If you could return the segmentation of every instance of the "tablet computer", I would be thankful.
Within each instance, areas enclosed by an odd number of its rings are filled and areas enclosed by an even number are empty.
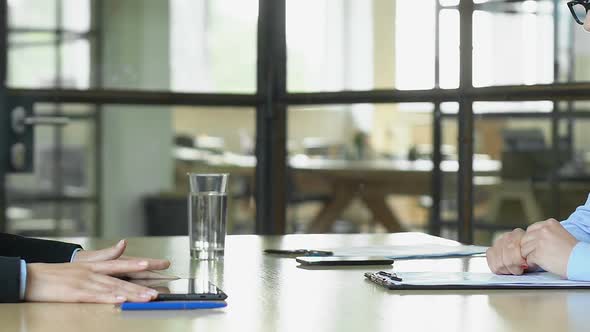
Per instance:
[[[155,289],[159,293],[155,301],[202,301],[206,300],[219,301],[224,300],[228,297],[224,292],[215,285],[209,282],[205,282],[194,278],[180,278],[182,279],[168,280],[155,279],[147,280],[131,280],[131,282]]]

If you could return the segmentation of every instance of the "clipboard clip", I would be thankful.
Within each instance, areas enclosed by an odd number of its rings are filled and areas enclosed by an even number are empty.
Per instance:
[[[374,272],[366,272],[364,275],[367,279],[373,282],[382,286],[388,287],[394,286],[399,284],[403,279],[396,275],[398,274],[382,271],[372,273]]]

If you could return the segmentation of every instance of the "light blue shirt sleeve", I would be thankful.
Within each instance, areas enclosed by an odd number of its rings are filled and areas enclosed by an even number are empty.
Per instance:
[[[585,204],[577,208],[575,212],[570,215],[570,217],[562,222],[562,226],[580,242],[573,248],[568,261],[567,272],[567,278],[571,280],[590,281],[590,195]]]
[[[80,248],[78,248],[74,250],[71,256],[70,262],[73,262],[77,253],[83,249]]]
[[[20,269],[20,291],[19,296],[20,294],[20,300],[24,300],[25,296],[26,287],[27,281],[27,270],[26,261],[21,259],[20,262],[21,262]]]
[[[26,261],[21,259],[20,276],[20,300],[24,300],[26,290],[27,278],[27,270]],[[78,248],[73,251],[70,261],[71,263],[74,259],[76,254],[82,249]]]

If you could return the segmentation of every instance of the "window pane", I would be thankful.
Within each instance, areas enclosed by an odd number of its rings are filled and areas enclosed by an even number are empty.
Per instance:
[[[553,109],[553,103],[549,101],[529,101],[525,102],[475,102],[473,105],[473,110],[475,114],[481,114],[483,115],[491,113],[495,114],[504,113],[508,116],[512,113],[550,113]],[[459,103],[453,102],[447,102],[442,104],[441,107],[442,112],[446,114],[459,114]]]
[[[401,90],[422,89],[434,89],[435,42],[434,44],[435,28],[435,1],[421,1],[419,11],[420,15],[420,19],[416,19],[415,14],[417,10],[415,1],[399,0],[396,3],[395,32],[396,45],[395,48],[396,52],[395,56],[396,62],[396,87]]]
[[[439,0],[441,6],[455,6],[459,5],[459,0]]]
[[[90,71],[91,67],[90,60],[90,42],[85,39],[79,39],[66,42],[61,45],[61,86],[65,88],[86,89],[90,87]]]
[[[229,0],[211,1],[207,14],[208,25],[206,29],[205,35],[208,40],[207,63],[210,67],[208,87],[204,87],[202,91],[223,91],[249,93],[256,91],[256,61],[258,5],[258,0],[235,1]],[[188,59],[184,67],[181,62],[176,67],[183,72],[188,68],[190,63],[194,63],[193,59]],[[196,87],[188,84],[178,90],[199,91]],[[195,47],[201,48],[202,46],[195,42]],[[239,50],[236,55],[235,50]]]
[[[527,102],[474,102],[473,107],[474,113],[478,114],[493,113],[512,113],[516,112],[521,113],[525,112],[528,113],[550,113],[553,109],[553,103],[549,101],[529,101]]]
[[[35,114],[40,115],[52,115],[58,112],[67,116],[72,116],[75,118],[80,117],[87,116],[89,121],[94,114],[97,108],[95,105],[83,104],[60,104],[59,107],[55,104],[43,103],[36,103],[35,106]]]
[[[12,87],[42,88],[55,86],[56,72],[56,50],[52,44],[47,46],[15,47],[11,47],[8,52],[8,85]]]
[[[35,105],[35,115],[52,115],[58,112],[71,116],[71,122],[63,127],[48,127],[40,126],[35,129],[35,166],[33,174],[8,174],[6,188],[9,205],[8,212],[8,229],[19,234],[41,236],[69,236],[92,235],[94,231],[96,200],[96,148],[94,119],[93,114],[96,106],[72,104],[50,104],[40,103]]]
[[[57,20],[56,15],[57,5],[56,0],[20,0],[16,1],[7,1],[9,18],[9,27],[14,28],[34,28],[53,29],[57,28]]]
[[[10,44],[8,64],[9,68],[8,85],[12,87],[25,88],[59,87],[64,88],[86,89],[90,87],[91,64],[90,51],[90,41],[84,38],[65,36],[57,43],[57,35],[32,33],[15,33],[10,36]],[[58,81],[56,77],[57,68],[61,68],[61,74]],[[59,58],[56,60],[56,53],[59,49]]]
[[[474,13],[473,22],[473,41],[474,45],[473,68],[473,76],[474,86],[512,85],[531,84],[544,84],[553,82],[554,43],[553,22],[553,5],[551,1],[538,1],[532,2],[527,1],[514,4],[506,4],[490,2],[487,6],[482,6]]]
[[[45,115],[60,112],[72,118],[71,123],[61,129],[61,135],[52,127],[39,127],[36,131],[35,152],[36,162],[34,174],[17,175],[12,174],[7,177],[8,206],[27,210],[12,209],[14,220],[30,220],[32,229],[47,235],[56,235],[46,232],[48,225],[54,228],[56,219],[64,221],[61,235],[93,234],[94,215],[81,211],[67,212],[71,204],[85,202],[95,207],[94,197],[101,195],[101,224],[105,236],[149,235],[185,235],[187,223],[186,211],[187,172],[229,172],[231,197],[228,225],[228,233],[254,233],[255,206],[253,202],[255,165],[255,110],[251,108],[227,108],[107,105],[101,108],[100,147],[96,141],[94,105],[68,104],[58,108],[56,104],[37,104],[35,108],[36,113]],[[96,185],[96,176],[100,170],[101,186]],[[75,220],[73,230],[69,226],[67,219]],[[98,159],[98,147],[103,157]]]
[[[579,25],[575,22],[566,6],[560,7],[560,41],[559,54],[560,76],[559,78],[561,82],[573,81],[578,82],[586,82],[590,81],[590,46],[587,42],[588,35],[586,31]]]
[[[63,194],[76,196],[93,194],[94,188],[94,167],[93,163],[95,154],[94,139],[94,131],[92,123],[88,121],[73,121],[61,130],[59,141],[56,135],[57,129],[37,129],[35,135],[35,171],[36,183],[39,187],[29,189],[41,193],[54,193],[61,190]],[[60,171],[63,188],[58,190],[55,173]],[[62,142],[58,146],[56,142]]]
[[[93,226],[92,222],[95,218],[96,209],[94,203],[66,202],[62,203],[46,202],[16,201],[11,203],[7,210],[8,223],[7,224],[7,232],[27,236],[45,237],[50,236],[87,236],[93,232]],[[57,219],[55,217],[57,213],[61,217]]]
[[[415,19],[415,2],[410,0],[384,1],[335,1],[291,0],[287,3],[288,90],[293,91],[328,91],[382,89],[392,88],[407,89],[426,89],[434,87],[434,68],[435,4],[434,0],[423,0],[420,5],[420,20]]]
[[[60,0],[62,9],[62,26],[66,31],[86,32],[90,30],[91,20],[91,0]]]
[[[41,46],[45,46],[45,47],[53,45],[56,43],[57,38],[55,34],[48,32],[25,32],[21,33],[17,33],[9,34],[9,46],[15,48],[37,47]]]
[[[439,42],[440,52],[439,58],[440,64],[440,87],[446,89],[458,88],[459,86],[460,51],[459,16],[459,11],[455,9],[444,9],[440,11],[439,19],[440,18],[439,26],[440,30]]]
[[[459,207],[458,200],[458,149],[457,145],[458,137],[458,130],[456,118],[447,119],[443,118],[441,124],[441,156],[443,161],[452,161],[457,168],[442,173],[442,185],[440,189],[441,199],[439,203],[440,212],[441,236],[452,239],[458,239],[457,224],[458,226],[458,211]],[[452,110],[459,107],[459,103],[442,103],[440,109],[444,112],[446,108]],[[433,200],[430,205],[436,204]]]
[[[256,87],[256,33],[258,10],[258,0],[237,1],[210,1],[170,0],[172,1],[137,1],[109,2],[105,7],[106,14],[116,12],[118,15],[107,15],[102,25],[103,37],[103,58],[97,60],[103,69],[104,87],[120,89],[169,90],[183,92],[232,92],[241,93],[254,92]]]
[[[258,7],[258,0],[232,1],[228,0],[208,1],[175,0],[165,1],[101,1],[97,3],[103,13],[104,22],[97,22],[93,29],[102,34],[101,43],[95,43],[90,25],[93,9],[89,0],[64,0],[61,5],[62,11],[62,21],[60,25],[65,31],[60,37],[62,45],[46,44],[47,52],[51,51],[51,47],[60,49],[59,65],[55,63],[56,59],[38,51],[23,57],[16,51],[11,49],[11,53],[18,53],[11,57],[9,64],[12,75],[9,81],[10,86],[28,88],[56,86],[55,73],[57,66],[62,67],[62,87],[80,89],[94,87],[90,81],[94,69],[102,71],[102,87],[112,89],[136,89],[187,92],[218,92],[253,93],[256,88],[256,42]],[[23,1],[13,1],[20,11],[11,11],[11,21],[19,21],[20,12],[32,12],[45,8],[47,2]],[[25,63],[31,70],[21,72]],[[54,73],[48,79],[45,72]],[[50,40],[55,40],[58,35],[53,35]],[[22,37],[10,37],[16,40]]]
[[[392,230],[397,218],[403,228],[411,230],[426,230],[429,204],[421,198],[430,195],[430,179],[432,140],[432,104],[362,104],[350,105],[307,106],[289,108],[288,148],[291,166],[288,194],[288,232],[359,232]],[[343,208],[333,211],[334,218],[325,219],[318,213],[331,200],[350,201]],[[384,228],[385,223],[391,228]]]
[[[225,108],[190,107],[174,107],[172,113],[172,122],[174,134],[174,162],[175,172],[174,191],[177,195],[179,202],[178,206],[180,215],[186,213],[186,195],[188,188],[186,173],[190,172],[199,173],[230,173],[229,189],[232,201],[229,205],[228,232],[233,234],[254,233],[255,208],[253,202],[255,168],[256,164],[255,149],[255,109],[229,107]],[[179,220],[182,226],[186,224],[186,218]]]
[[[525,228],[532,223],[546,219],[551,216],[561,218],[552,212],[551,189],[549,183],[553,159],[558,158],[561,164],[567,163],[569,158],[564,150],[557,158],[552,155],[551,120],[513,119],[484,119],[476,121],[476,144],[475,148],[478,153],[483,153],[501,161],[502,165],[501,171],[498,177],[482,177],[473,179],[475,184],[474,199],[474,221],[478,230],[476,242],[481,243],[491,244],[495,234],[499,234],[517,227]]]
[[[17,234],[43,236],[68,236],[89,235],[93,233],[96,186],[96,154],[93,122],[86,119],[74,119],[71,123],[61,129],[49,127],[38,127],[35,131],[35,166],[33,174],[8,174],[6,188],[8,202],[8,228]],[[43,114],[47,111],[55,112],[57,105],[45,104],[35,108],[36,114]]]
[[[572,120],[562,120],[560,124],[560,135],[563,141],[571,144],[566,146],[571,154],[571,159],[569,163],[565,163],[560,169],[560,188],[559,213],[561,218],[566,218],[579,206],[584,204],[588,197],[588,188],[590,180],[588,176],[590,172],[590,150],[588,146],[590,138],[590,121],[587,119],[576,119]]]
[[[559,110],[563,112],[590,112],[590,101],[575,101],[571,102],[562,102],[559,104],[560,106]]]
[[[7,187],[8,197],[12,193],[17,196],[19,196],[21,191],[26,193],[30,192],[35,194],[43,192],[47,193],[51,190],[50,186],[46,185],[46,181],[41,181],[37,168],[35,174],[11,174],[7,175]],[[48,127],[39,127],[35,132],[35,153],[34,151],[35,161],[38,161],[36,166],[41,166],[46,162],[43,160],[39,160],[38,156],[40,155],[42,151],[54,146],[54,132],[52,128]],[[51,161],[47,161],[48,164]]]

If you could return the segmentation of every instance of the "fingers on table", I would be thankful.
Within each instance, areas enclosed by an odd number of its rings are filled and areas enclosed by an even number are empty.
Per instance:
[[[537,241],[536,241],[531,237],[532,238],[523,239],[523,243],[521,245],[521,250],[523,257],[527,258],[528,261],[530,256],[533,252],[534,252],[537,246]]]
[[[523,273],[526,268],[526,261],[522,256],[520,249],[520,241],[526,232],[521,229],[515,229],[515,230],[500,237],[493,247],[488,250],[486,255],[489,267],[495,274],[512,274],[519,275]]]
[[[501,249],[500,251],[498,247],[493,247],[489,249],[488,249],[486,253],[486,257],[488,264],[489,267],[492,272],[496,274],[510,274],[503,264],[502,258],[501,255]]]
[[[123,296],[118,295],[109,293],[105,293],[85,291],[86,292],[80,292],[78,296],[78,301],[85,303],[96,303],[113,304],[122,303],[128,300]]]
[[[505,267],[509,272],[510,274],[519,275],[523,274],[524,270],[527,268],[526,263],[527,263],[521,252],[521,240],[525,234],[525,231],[521,229],[516,229],[507,235],[506,241],[502,249],[502,260]]]
[[[123,260],[140,260],[147,261],[148,263],[148,270],[163,270],[169,268],[170,264],[171,264],[169,260],[163,259],[159,259],[145,258],[137,257],[121,256],[120,259]]]
[[[75,256],[75,260],[79,262],[96,262],[100,261],[113,260],[119,258],[124,252],[126,248],[127,244],[127,240],[120,240],[118,243],[110,247],[98,250],[82,251]]]
[[[86,263],[92,272],[108,275],[114,275],[123,274],[131,272],[139,272],[148,270],[149,263],[145,260],[109,260],[111,261],[94,262],[90,263]]]
[[[92,278],[94,283],[96,283],[101,289],[102,293],[123,301],[138,302],[147,302],[156,298],[159,293],[155,290],[150,288],[135,284],[112,277],[98,274],[95,274]]]
[[[116,245],[101,250],[97,250],[95,253],[95,258],[94,256],[95,261],[100,261],[113,260],[118,258],[123,254],[125,250],[127,245],[127,241],[123,239],[119,241]]]
[[[549,226],[553,226],[559,224],[559,223],[560,222],[555,219],[551,218],[544,221],[538,222],[531,225],[527,228],[527,233],[531,231],[535,231]]]
[[[521,256],[520,246],[512,243],[502,249],[502,261],[504,266],[510,274],[517,275],[522,275],[526,267],[526,260]]]
[[[175,280],[180,278],[176,276],[175,276],[152,271],[143,271],[139,272],[133,272],[127,273],[123,276],[133,279],[149,279],[154,280],[158,283],[161,283],[163,279],[164,280]]]

